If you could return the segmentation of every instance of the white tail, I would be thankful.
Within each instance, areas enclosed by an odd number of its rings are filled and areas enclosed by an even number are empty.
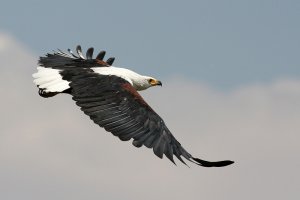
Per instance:
[[[59,72],[61,71],[57,69],[56,69],[40,67],[37,67],[38,72],[37,72],[32,75],[34,79],[34,81],[33,81],[39,88],[44,90],[46,92],[62,92],[67,89],[70,88],[69,83],[68,81],[62,79],[62,77]]]

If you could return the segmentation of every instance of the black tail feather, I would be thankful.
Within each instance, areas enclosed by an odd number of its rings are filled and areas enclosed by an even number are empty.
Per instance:
[[[196,163],[197,164],[204,167],[222,167],[230,165],[234,163],[235,162],[230,160],[218,161],[212,162],[203,160],[201,159],[192,157],[192,161],[193,159]]]

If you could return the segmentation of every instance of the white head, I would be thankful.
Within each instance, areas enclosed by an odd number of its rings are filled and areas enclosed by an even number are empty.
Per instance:
[[[142,90],[144,90],[150,87],[159,85],[162,86],[162,83],[158,80],[152,77],[146,76],[141,75],[128,69],[124,68],[120,68],[111,66],[112,67],[98,67],[92,68],[95,72],[100,74],[107,75],[115,75],[120,77],[126,80],[130,83],[131,83],[134,88],[139,91]]]

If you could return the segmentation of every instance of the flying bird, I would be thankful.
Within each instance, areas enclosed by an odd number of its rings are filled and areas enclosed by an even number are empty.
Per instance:
[[[173,156],[175,155],[182,163],[186,164],[183,158],[198,165],[206,167],[221,167],[229,165],[235,162],[228,160],[211,162],[194,157],[184,149],[172,134],[161,117],[151,108],[138,92],[154,86],[161,86],[162,82],[153,77],[141,75],[131,70],[112,66],[115,58],[111,57],[104,61],[105,51],[101,51],[94,60],[93,56],[94,48],[89,48],[84,57],[80,44],[76,49],[77,54],[73,53],[69,48],[67,53],[59,50],[47,54],[39,59],[37,72],[33,74],[34,82],[39,89],[39,95],[46,98],[62,93],[70,94],[76,103],[86,115],[97,124],[123,141],[127,141],[133,138],[132,144],[136,147],[146,146],[153,149],[154,154],[160,158],[164,155],[175,164]]]

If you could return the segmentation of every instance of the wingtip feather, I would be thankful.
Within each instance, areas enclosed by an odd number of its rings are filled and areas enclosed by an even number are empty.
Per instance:
[[[100,51],[96,58],[98,60],[103,60],[104,57],[106,53],[106,51]]]
[[[192,161],[193,159],[196,163],[197,164],[204,167],[224,167],[230,165],[234,163],[235,162],[230,160],[216,161],[214,162],[202,160],[202,159],[192,157]]]

